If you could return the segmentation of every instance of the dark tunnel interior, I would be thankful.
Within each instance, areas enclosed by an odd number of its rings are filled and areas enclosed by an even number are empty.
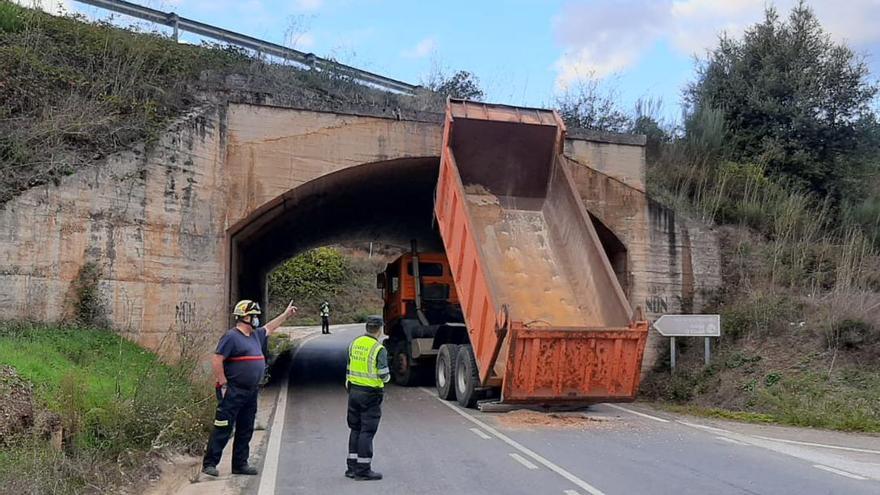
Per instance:
[[[360,165],[329,174],[304,184],[277,198],[240,223],[241,227],[231,235],[230,286],[230,304],[239,299],[248,298],[265,303],[266,277],[277,265],[301,252],[319,246],[350,241],[380,242],[405,248],[415,239],[421,251],[442,250],[442,243],[433,221],[433,200],[439,165],[439,157],[423,157],[392,160]]]
[[[591,220],[604,250],[621,287],[628,298],[630,295],[630,284],[628,268],[628,255],[626,246],[620,240],[615,233],[603,224],[597,217],[590,213],[589,216]]]

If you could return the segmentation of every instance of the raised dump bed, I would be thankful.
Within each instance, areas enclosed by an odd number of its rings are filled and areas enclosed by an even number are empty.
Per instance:
[[[582,403],[632,400],[636,396],[648,322],[636,321],[584,207],[575,190],[563,154],[564,124],[554,111],[450,100],[447,107],[435,212],[466,324],[469,344],[456,347],[458,366],[449,373],[458,380],[459,402],[471,406],[477,396],[468,391],[500,386],[503,403]],[[469,376],[467,363],[472,358],[476,365],[473,377]]]

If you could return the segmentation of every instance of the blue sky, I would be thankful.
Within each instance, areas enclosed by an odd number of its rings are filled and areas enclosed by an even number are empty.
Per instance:
[[[311,52],[409,82],[422,83],[436,67],[447,73],[463,68],[477,74],[491,101],[530,105],[548,105],[556,95],[587,77],[602,78],[606,88],[614,88],[627,109],[640,97],[662,98],[666,116],[677,116],[682,87],[694,77],[694,57],[712,46],[722,30],[735,35],[761,18],[766,0],[456,0],[434,1],[364,0],[133,0],[138,3]],[[814,0],[809,2],[833,38],[845,41],[867,57],[874,75],[880,72],[880,0]],[[104,12],[69,0],[37,0],[46,6],[60,3],[92,17],[107,17]],[[785,13],[797,0],[778,0],[772,3]]]

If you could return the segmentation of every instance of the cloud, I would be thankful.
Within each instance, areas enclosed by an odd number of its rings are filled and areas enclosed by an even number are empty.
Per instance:
[[[636,63],[642,54],[660,35],[669,18],[668,7],[664,2],[600,0],[588,3],[571,2],[564,7],[562,13],[554,19],[554,31],[558,41],[566,49],[554,65],[558,73],[557,83],[562,89],[582,77],[604,77],[624,69]]]
[[[765,6],[772,3],[783,17],[796,4],[798,0],[778,0],[769,3],[765,0],[598,0],[592,1],[570,0],[553,21],[553,31],[564,52],[554,64],[557,74],[557,86],[563,88],[579,79],[592,76],[604,77],[635,65],[654,44],[663,41],[683,55],[700,55],[714,46],[721,31],[737,37],[749,26],[761,20]],[[854,49],[861,51],[880,44],[880,0],[815,0],[809,3],[825,28],[835,40],[849,42]]]
[[[436,39],[429,37],[420,41],[414,46],[401,52],[401,55],[406,58],[418,58],[416,59],[424,58],[434,53],[437,47]]]
[[[323,4],[323,0],[296,0],[295,5],[296,9],[300,11],[314,11],[319,9]]]

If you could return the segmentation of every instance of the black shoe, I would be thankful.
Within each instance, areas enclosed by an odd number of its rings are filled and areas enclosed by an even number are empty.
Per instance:
[[[218,469],[214,466],[204,466],[202,469],[202,473],[206,474],[206,475],[214,477],[218,477],[219,473]]]
[[[356,475],[355,474],[354,470],[350,468],[348,468],[345,472],[345,477],[349,478],[354,479]]]
[[[244,466],[236,467],[232,468],[232,474],[237,475],[257,475],[258,471],[257,469],[248,465],[242,465]]]
[[[380,480],[383,478],[382,474],[378,472],[372,471],[371,469],[364,472],[358,473],[355,474],[354,479],[357,481]]]

